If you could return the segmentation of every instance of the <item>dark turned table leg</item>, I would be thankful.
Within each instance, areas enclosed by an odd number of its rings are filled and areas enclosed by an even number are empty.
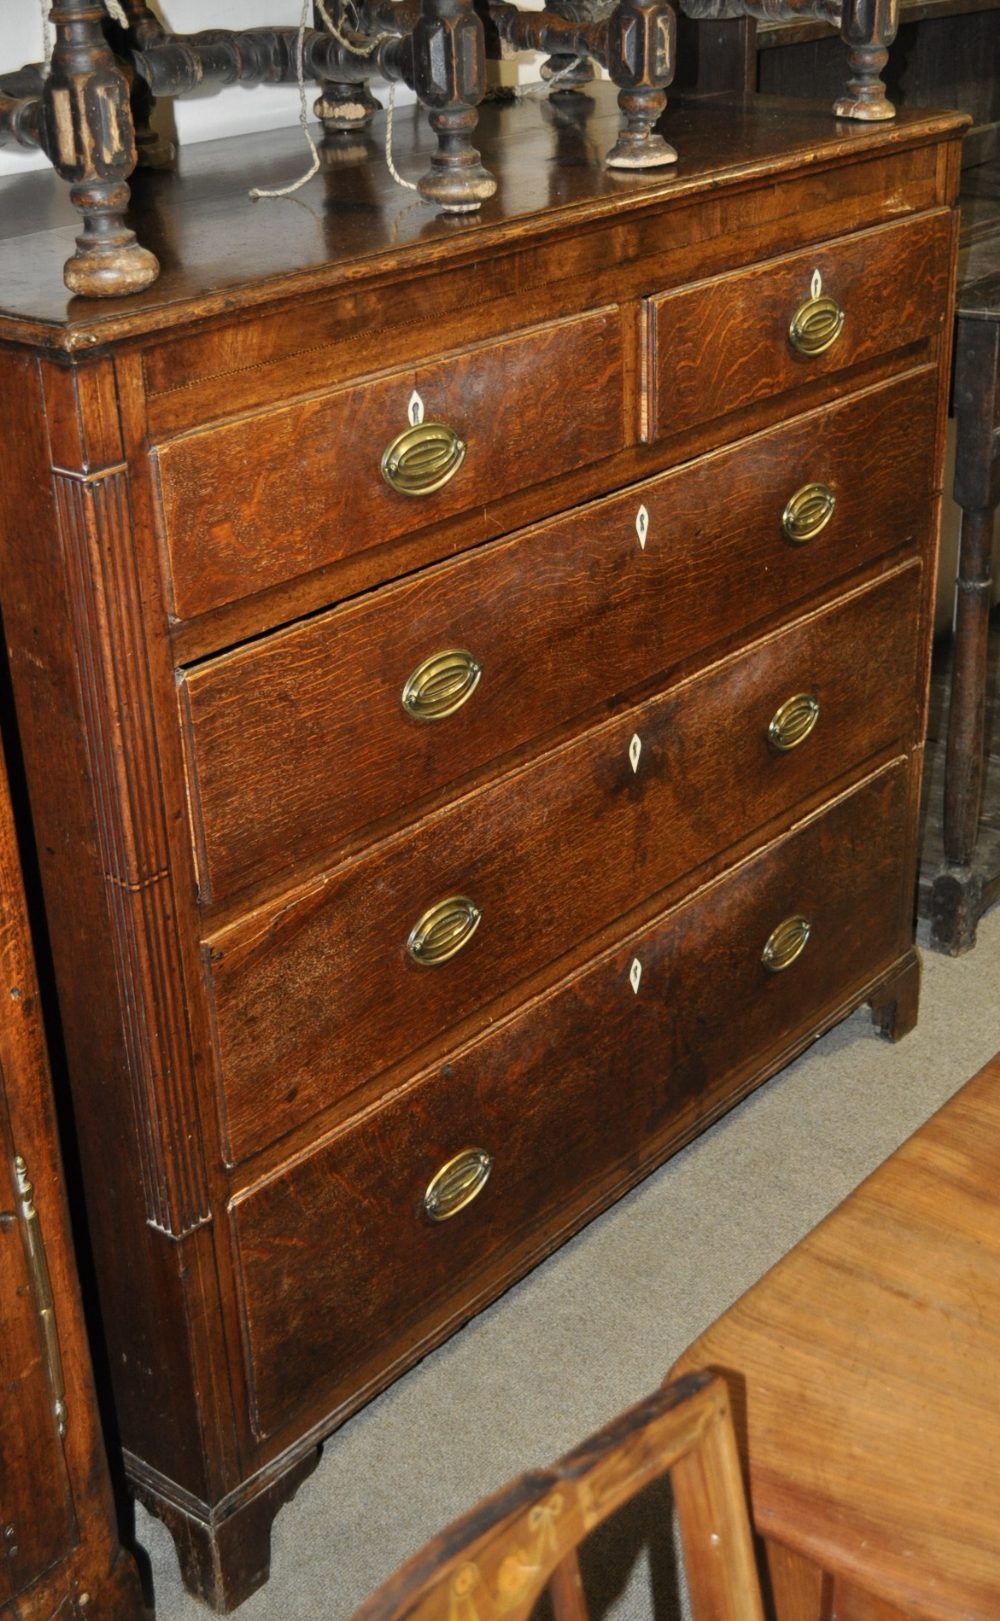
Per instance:
[[[989,622],[993,583],[992,550],[995,511],[1000,499],[1000,309],[991,317],[960,312],[957,322],[954,403],[956,430],[955,498],[962,511],[952,675],[947,739],[943,828],[945,861],[934,877],[931,894],[931,945],[954,956],[974,946],[977,922],[983,908],[984,874],[975,865],[983,785],[985,711]]]
[[[845,0],[841,23],[841,37],[848,50],[849,76],[842,95],[833,106],[836,117],[868,121],[886,120],[895,117],[895,108],[889,100],[881,75],[888,58],[888,50],[897,32],[899,7],[898,0]]]
[[[478,105],[485,91],[486,75],[483,25],[470,0],[422,0],[419,18],[412,34],[413,87],[439,143],[428,170],[418,181],[419,195],[450,213],[473,212],[494,194],[498,183],[484,168],[472,140],[478,121]]]
[[[143,290],[158,276],[159,267],[154,255],[140,245],[124,218],[129,202],[127,178],[136,166],[137,156],[128,84],[112,54],[103,31],[105,9],[93,0],[53,0],[50,14],[55,36],[50,68],[43,90],[43,147],[59,174],[71,184],[71,199],[83,216],[83,229],[76,241],[76,250],[64,267],[64,281],[71,292],[85,296],[122,296]]]
[[[653,128],[666,107],[666,90],[673,78],[676,56],[676,15],[672,7],[661,0],[621,0],[608,19],[608,72],[619,91],[618,100],[623,120],[617,140],[604,161],[609,169],[639,170],[677,162],[677,151]]]
[[[323,124],[325,135],[335,142],[339,136],[356,134],[369,126],[375,114],[383,105],[372,93],[368,82],[352,83],[324,80],[321,85],[321,93],[314,105],[314,112]],[[314,0],[314,27],[321,32],[327,27],[327,19],[334,23],[335,6],[322,3],[317,5]]]

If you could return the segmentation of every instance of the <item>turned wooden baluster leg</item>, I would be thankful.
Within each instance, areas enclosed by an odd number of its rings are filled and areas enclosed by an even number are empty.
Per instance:
[[[439,144],[428,171],[418,183],[419,194],[448,212],[473,211],[496,192],[497,181],[484,167],[471,139],[478,122],[478,107],[486,88],[486,65],[483,26],[470,0],[422,0],[421,13],[412,35],[413,88],[426,110]]]
[[[176,158],[176,148],[172,141],[153,128],[151,122],[156,102],[149,88],[141,78],[136,77],[132,86],[132,108],[137,154],[137,167],[144,169],[162,170],[172,168]]]
[[[135,167],[137,157],[127,81],[117,65],[103,33],[104,7],[93,0],[55,0],[50,11],[55,37],[49,73],[43,91],[44,148],[58,173],[71,184],[71,199],[83,215],[83,232],[77,239],[77,250],[64,267],[65,284],[74,293],[90,296],[115,296],[137,292],[154,281],[160,269],[154,255],[139,245],[123,217],[129,201],[127,178]]]
[[[314,113],[322,122],[326,135],[331,136],[355,132],[367,126],[382,104],[371,92],[368,82],[348,83],[324,79],[320,87],[320,95],[314,104]],[[326,0],[322,10],[319,4],[314,4],[314,21],[316,29],[321,32],[328,31],[324,10],[335,25],[339,27],[340,9],[336,0]]]
[[[622,0],[608,21],[608,73],[619,89],[618,101],[624,120],[617,141],[605,160],[608,168],[641,169],[673,163],[677,160],[677,152],[653,127],[666,106],[666,89],[672,81],[675,61],[676,17],[672,7],[659,0]]]
[[[383,105],[372,93],[366,81],[353,84],[324,80],[320,88],[321,92],[313,107],[316,117],[322,122],[325,134],[329,136],[355,132],[366,127]]]
[[[932,945],[954,956],[974,946],[982,901],[982,874],[975,869],[984,769],[984,732],[990,610],[993,590],[992,550],[995,512],[1000,500],[1000,321],[960,316],[957,323],[954,398],[956,433],[955,499],[962,511],[945,775],[944,820],[944,863],[932,884]]]
[[[131,103],[137,154],[137,167],[149,169],[167,169],[173,166],[176,155],[174,143],[154,129],[151,123],[156,103],[150,88],[137,73],[131,82]],[[165,36],[163,28],[143,0],[121,0],[128,22],[128,34],[124,43],[126,48],[137,49],[162,41]],[[116,40],[112,32],[112,44]]]
[[[848,49],[848,61],[851,72],[843,96],[836,101],[833,109],[836,116],[864,121],[892,120],[896,110],[888,98],[881,74],[888,57],[888,47],[896,36],[899,17],[899,0],[843,0],[840,36]]]
[[[543,82],[555,81],[551,93],[555,95],[571,95],[575,90],[592,82],[596,74],[594,63],[589,57],[570,53],[553,52],[541,65],[540,76]],[[547,9],[568,20],[584,23],[590,20],[590,7],[586,0],[550,0]]]

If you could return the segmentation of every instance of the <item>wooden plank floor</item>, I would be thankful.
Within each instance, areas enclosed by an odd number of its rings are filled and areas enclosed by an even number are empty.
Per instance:
[[[945,756],[951,651],[950,637],[942,638],[934,658],[924,783],[924,802],[918,914],[922,919],[930,916],[930,882],[943,860],[942,825]],[[995,609],[991,621],[986,712],[986,740],[987,760],[975,866],[983,875],[984,884],[1000,879],[1000,609]]]

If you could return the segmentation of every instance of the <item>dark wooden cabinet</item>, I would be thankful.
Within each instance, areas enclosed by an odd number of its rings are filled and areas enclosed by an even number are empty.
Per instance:
[[[269,1521],[336,1425],[556,1244],[852,1008],[871,1000],[884,1033],[901,1035],[917,1015],[912,919],[919,787],[952,309],[960,119],[915,113],[884,127],[837,123],[824,107],[723,97],[677,99],[667,113],[678,169],[623,179],[600,167],[616,128],[614,98],[601,91],[484,111],[480,132],[499,198],[459,225],[425,212],[391,184],[376,154],[327,148],[323,175],[294,203],[249,205],[246,184],[276,184],[299,159],[292,135],[183,152],[180,174],[147,176],[134,189],[140,231],[165,266],[155,289],[122,303],[67,302],[60,275],[72,226],[51,229],[55,182],[34,177],[0,243],[0,531],[0,580],[127,1468],[135,1490],[174,1530],[188,1583],[223,1608],[266,1578]]]
[[[972,123],[965,140],[964,166],[971,167],[996,158],[1000,148],[1000,74],[996,71],[1000,49],[1000,5],[997,0],[899,0],[897,30],[883,74],[891,101],[900,106],[958,107],[969,113]],[[811,97],[837,93],[843,48],[832,29],[820,22],[758,23],[744,63],[740,61],[735,32],[726,39],[728,61],[720,61],[718,71],[732,86],[734,72],[747,77],[766,93]]]
[[[0,752],[0,1385],[4,1414],[0,1429],[0,1616],[15,1621],[46,1621],[57,1614],[76,1621],[137,1621],[146,1614],[132,1559],[120,1550],[93,1386],[68,1225],[34,963],[5,765]]]

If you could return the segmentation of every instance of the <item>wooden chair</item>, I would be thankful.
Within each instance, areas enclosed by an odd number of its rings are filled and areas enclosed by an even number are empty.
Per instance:
[[[417,1553],[356,1612],[355,1621],[517,1621],[528,1617],[542,1590],[548,1585],[556,1621],[587,1621],[576,1548],[592,1530],[657,1478],[670,1471],[694,1621],[763,1621],[761,1598],[726,1387],[720,1378],[698,1372],[676,1381],[627,1411],[548,1470],[527,1473],[460,1518]]]

